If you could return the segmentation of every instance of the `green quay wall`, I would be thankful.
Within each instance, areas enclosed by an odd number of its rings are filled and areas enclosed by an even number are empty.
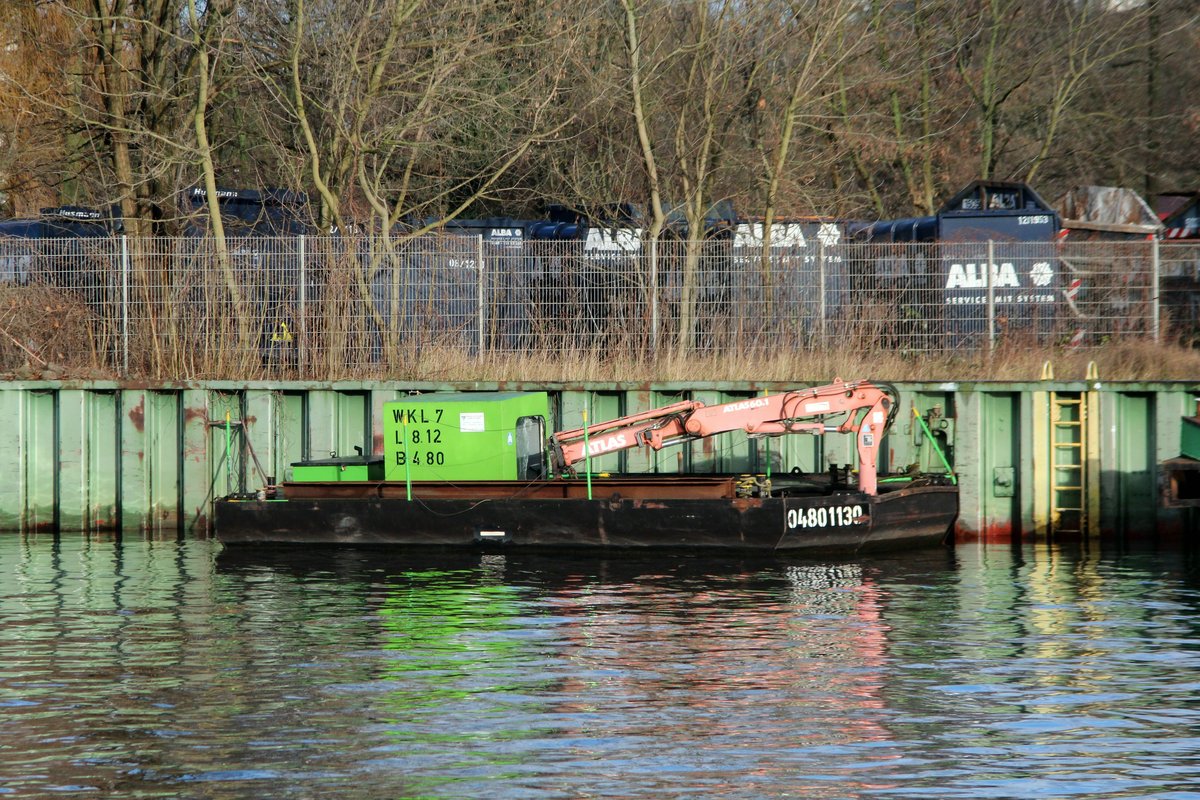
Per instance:
[[[0,409],[5,417],[0,448],[0,530],[78,530],[207,535],[211,499],[231,491],[254,490],[269,476],[282,480],[294,460],[383,451],[382,406],[416,391],[547,391],[551,396],[552,428],[577,428],[590,401],[590,420],[603,420],[688,398],[714,404],[816,383],[611,384],[355,382],[213,382],[149,384],[34,381],[0,383]],[[1195,462],[1179,461],[1181,442],[1193,429],[1184,418],[1197,416],[1200,382],[1109,382],[1081,381],[897,383],[902,406],[880,456],[889,471],[941,469],[938,456],[912,415],[914,405],[953,462],[961,490],[957,539],[1004,540],[1079,533],[1085,536],[1145,532],[1188,534],[1200,531]],[[814,437],[799,435],[764,441],[731,434],[653,453],[642,449],[597,458],[595,471],[762,472],[796,466],[807,472],[853,462],[853,443],[848,436]]]

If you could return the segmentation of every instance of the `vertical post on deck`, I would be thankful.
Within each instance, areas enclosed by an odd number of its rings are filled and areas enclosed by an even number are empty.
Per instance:
[[[226,496],[232,495],[232,455],[231,432],[231,413],[227,407],[225,415],[225,423],[224,427],[225,443],[226,489]]]
[[[404,449],[405,480],[406,490],[406,501],[411,502],[412,498],[411,459],[409,452],[409,434],[407,428],[408,411],[401,410],[402,434]]]
[[[767,496],[770,496],[771,468],[771,437],[764,437],[766,456],[766,467],[765,472]],[[761,393],[765,397],[770,394],[765,388]],[[781,452],[783,448],[781,445]]]
[[[585,405],[583,411],[583,426],[585,457],[585,468],[587,492],[587,500],[593,500],[591,459],[588,422],[589,415],[588,408],[590,406],[591,396],[590,391],[586,396]]]

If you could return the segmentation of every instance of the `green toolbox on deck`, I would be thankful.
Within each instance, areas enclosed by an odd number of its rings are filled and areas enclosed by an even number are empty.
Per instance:
[[[545,477],[545,447],[550,401],[546,392],[480,392],[476,393],[431,393],[384,404],[384,468],[387,481],[530,480]]]
[[[371,457],[361,456],[337,457],[292,463],[292,480],[298,482],[338,482],[361,481],[379,481],[384,479],[384,471],[383,458],[378,456]]]

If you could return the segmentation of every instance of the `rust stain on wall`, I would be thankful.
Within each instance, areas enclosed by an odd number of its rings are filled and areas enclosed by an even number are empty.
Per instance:
[[[142,395],[139,403],[131,408],[128,415],[131,422],[135,429],[140,433],[145,433],[145,395]]]
[[[1007,544],[1017,541],[1017,534],[1011,522],[996,522],[985,525],[982,530],[976,530],[966,527],[960,519],[956,525],[954,539],[955,543],[974,543]]]

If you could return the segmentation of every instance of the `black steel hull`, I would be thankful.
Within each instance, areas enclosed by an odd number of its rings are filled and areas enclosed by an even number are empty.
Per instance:
[[[696,498],[640,499],[615,496],[603,499],[519,497],[405,499],[396,496],[314,497],[283,500],[217,500],[214,509],[216,537],[225,544],[340,544],[415,547],[645,548],[724,549],[830,554],[935,545],[946,541],[958,512],[957,488],[950,486],[921,486],[896,490],[874,497],[855,492],[780,498]]]

